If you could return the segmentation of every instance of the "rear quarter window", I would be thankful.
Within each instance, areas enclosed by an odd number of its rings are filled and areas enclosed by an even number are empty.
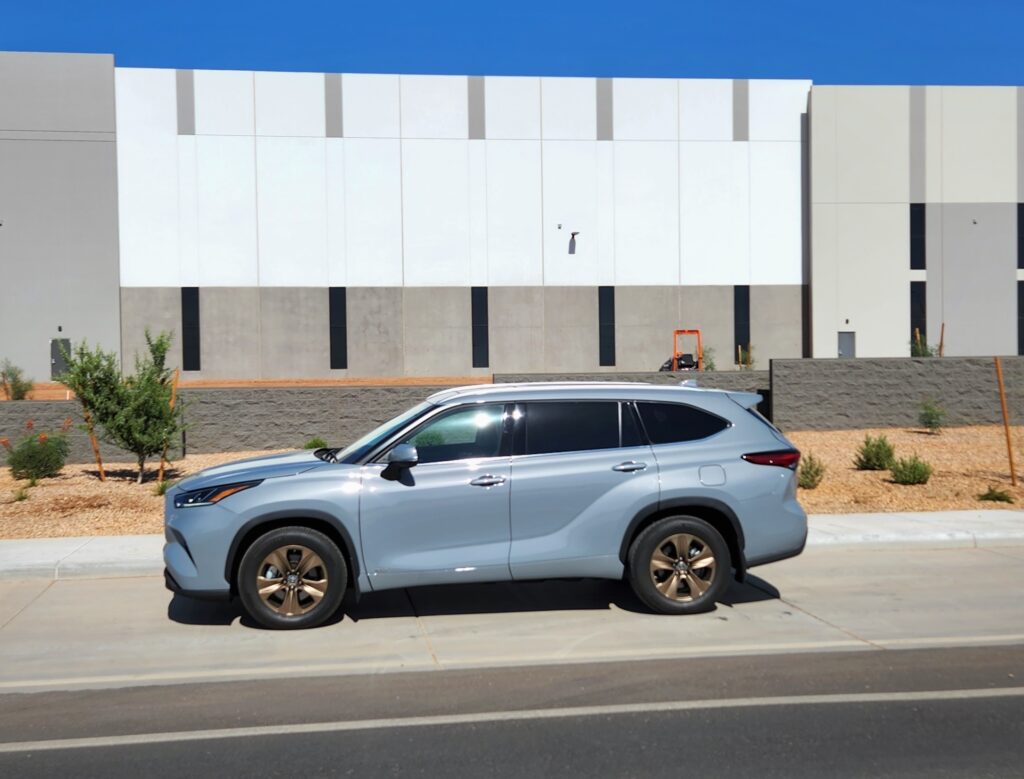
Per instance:
[[[636,406],[650,442],[656,445],[700,440],[717,434],[731,425],[727,420],[695,407],[676,403],[637,402]]]

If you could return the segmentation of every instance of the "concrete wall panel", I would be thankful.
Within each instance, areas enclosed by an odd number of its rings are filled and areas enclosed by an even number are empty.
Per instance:
[[[679,108],[679,91],[677,82],[670,79],[635,79],[615,78],[613,82],[613,94],[614,136],[616,140],[653,140],[674,141],[678,140]]]
[[[673,329],[682,328],[679,307],[679,288],[672,286],[624,286],[616,288],[615,301],[616,369],[624,371],[655,371],[671,354]]]
[[[808,94],[812,83],[807,80],[778,80],[758,79],[748,81],[748,98],[749,102],[748,121],[749,141],[801,141],[801,115],[807,112]]]
[[[135,358],[146,355],[145,331],[147,327],[154,336],[162,332],[170,332],[173,338],[168,358],[168,367],[181,368],[182,361],[181,293],[179,288],[163,287],[123,287],[120,292],[121,318],[121,351],[124,369],[128,371],[133,370]],[[187,380],[196,374],[186,373],[182,378]]]
[[[299,73],[257,72],[254,77],[255,91],[255,133],[262,136],[324,137],[326,133],[324,73]]]
[[[115,129],[114,109],[113,56],[108,54],[81,54],[0,52],[0,129],[10,131],[96,133],[112,133]]]
[[[544,315],[545,311],[544,288],[539,286],[503,286],[488,289],[489,341],[490,362],[493,370],[540,371],[544,369]]]
[[[767,368],[771,360],[782,358],[799,358],[803,356],[802,304],[803,290],[802,285],[758,285],[750,287],[750,329],[755,363],[758,367]]]
[[[405,344],[404,360],[406,372],[414,375],[431,376],[467,375],[472,372],[472,329],[470,291],[464,287],[407,288],[403,294],[404,308]]]
[[[750,156],[750,284],[800,284],[803,279],[803,224],[801,158],[802,150],[799,143],[777,142],[765,143],[751,142],[749,146]]]
[[[543,141],[544,282],[555,286],[597,284],[598,182],[597,143],[593,141]],[[578,232],[574,253],[570,255],[571,232]]]
[[[695,141],[731,141],[733,130],[733,82],[728,79],[686,79],[678,81],[679,101],[679,139]]]
[[[617,143],[614,152],[614,229],[615,284],[677,284],[679,279],[679,179],[678,142],[643,141]]]
[[[537,139],[541,137],[540,78],[510,77],[485,77],[485,98],[486,138],[491,139]]]
[[[546,140],[595,140],[597,136],[596,115],[596,84],[593,78],[541,78],[542,122],[542,137]]]
[[[1017,202],[1017,155],[1016,90],[1011,87],[942,87],[942,202],[949,203]]]
[[[248,71],[195,70],[193,74],[195,130],[196,134],[217,135],[254,135],[255,126],[254,74]]]
[[[257,377],[261,375],[261,347],[262,340],[260,306],[261,289],[253,287],[203,287],[199,294],[200,326],[201,371],[193,375],[197,378],[222,378]]]
[[[598,295],[596,287],[545,287],[544,292],[544,350],[546,370],[553,370],[555,365],[560,370],[598,370]]]
[[[467,77],[462,76],[401,76],[401,125],[403,138],[436,139],[468,139]]]
[[[389,139],[357,139],[347,138],[344,147],[346,267],[349,286],[399,286],[403,283],[402,240],[402,194],[400,141]]]
[[[720,370],[728,370],[735,363],[734,291],[733,286],[685,286],[679,288],[680,302],[679,329],[701,329],[704,349],[712,349],[716,367]]]
[[[259,290],[261,377],[265,379],[284,378],[318,377],[332,375],[345,375],[345,371],[330,371],[330,342],[328,294],[324,288],[304,288],[266,287]]]
[[[486,141],[487,186],[486,201],[487,225],[487,282],[489,286],[508,285],[517,286],[541,284],[543,279],[543,247],[541,185],[541,145],[539,141]]]
[[[350,334],[348,354],[349,376],[403,376],[404,332],[402,287],[349,287],[347,291],[347,328]]]
[[[342,74],[342,110],[345,138],[398,138],[401,134],[400,121],[401,117],[399,75]]]

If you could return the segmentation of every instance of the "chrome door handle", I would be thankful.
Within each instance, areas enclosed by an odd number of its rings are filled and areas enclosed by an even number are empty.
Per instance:
[[[506,477],[487,474],[476,478],[469,482],[470,486],[487,487],[497,486],[505,483]]]
[[[635,472],[644,470],[647,468],[647,464],[643,462],[631,461],[627,461],[612,467],[612,470],[620,472]]]

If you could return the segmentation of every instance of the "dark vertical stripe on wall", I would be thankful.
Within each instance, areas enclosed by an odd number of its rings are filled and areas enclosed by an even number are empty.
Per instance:
[[[927,345],[927,302],[926,281],[911,281],[910,286],[910,309],[911,313],[910,332],[911,343],[915,342],[917,332],[919,331],[922,344]]]
[[[748,80],[738,79],[733,81],[733,141],[749,141],[749,84]]]
[[[746,351],[750,345],[751,340],[750,325],[750,287],[745,285],[736,285],[734,289],[734,321],[735,347],[739,347]],[[738,349],[734,348],[732,358],[735,363],[739,363]]]
[[[1018,355],[1024,355],[1024,281],[1017,281],[1017,288],[1018,334]]]
[[[915,270],[926,270],[926,209],[924,204],[912,203],[910,207],[910,269]]]
[[[1017,208],[1017,269],[1024,269],[1024,203],[1018,203]]]
[[[329,335],[330,369],[347,369],[347,292],[345,287],[330,287],[329,292]]]
[[[176,70],[177,129],[179,135],[195,135],[195,129],[194,74],[192,70]]]
[[[613,80],[609,78],[597,78],[596,83],[596,114],[597,140],[614,140]]]
[[[468,109],[468,139],[486,139],[486,113],[485,78],[478,76],[470,76],[467,85]]]
[[[199,371],[201,368],[199,288],[195,287],[181,288],[182,353],[182,370],[187,371]]]
[[[325,127],[326,137],[340,138],[344,136],[342,106],[342,79],[341,74],[333,73],[327,73],[324,78],[325,100]]]
[[[615,323],[615,288],[611,286],[603,286],[598,288],[599,349],[599,366],[614,366],[616,362]]]
[[[477,368],[484,368],[489,367],[489,338],[488,291],[488,287],[471,287],[472,353],[472,367]]]

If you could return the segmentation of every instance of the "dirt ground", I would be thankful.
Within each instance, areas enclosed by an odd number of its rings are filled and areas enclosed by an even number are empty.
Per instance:
[[[816,490],[800,490],[800,501],[809,513],[876,512],[1008,508],[1007,504],[978,501],[976,496],[991,485],[1008,491],[1020,506],[1024,501],[1024,487],[1011,488],[1002,427],[949,428],[938,435],[902,429],[790,433],[790,438],[805,453],[812,453],[826,465],[825,478]],[[155,464],[150,464],[147,483],[136,485],[134,466],[122,463],[108,464],[108,482],[100,483],[95,465],[67,465],[58,477],[42,480],[36,487],[26,489],[28,498],[17,502],[14,495],[28,483],[14,481],[8,468],[0,468],[0,538],[14,538],[161,533],[163,498],[155,495]],[[917,454],[933,465],[934,473],[926,486],[899,486],[890,481],[888,472],[860,472],[851,465],[856,451],[866,434],[885,434],[896,449],[897,457]],[[166,477],[174,481],[213,465],[269,452],[235,452],[219,454],[191,455],[173,464]],[[1024,467],[1024,428],[1013,428],[1015,459]]]

